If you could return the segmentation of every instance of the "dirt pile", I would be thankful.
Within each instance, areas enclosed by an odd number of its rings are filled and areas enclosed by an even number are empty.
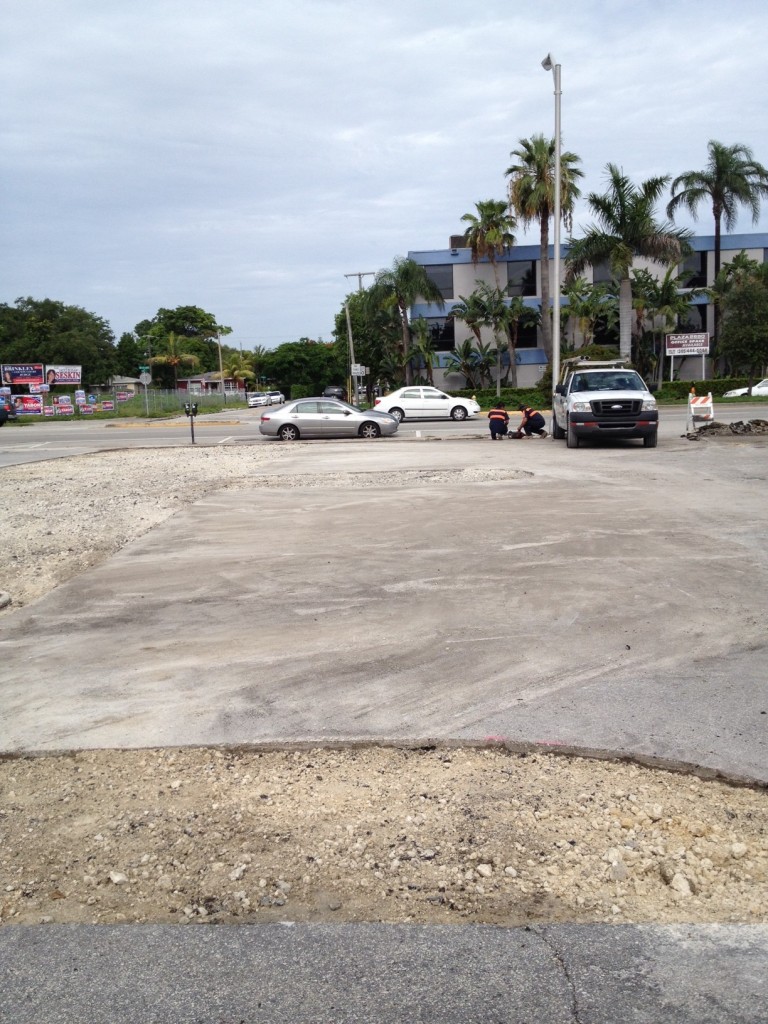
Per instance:
[[[370,747],[338,750],[244,751],[201,749],[81,752],[73,755],[9,760],[0,763],[0,918],[4,924],[150,922],[253,923],[279,920],[521,924],[534,921],[701,922],[768,922],[768,798],[764,792],[627,764],[489,748],[398,749]]]
[[[737,421],[727,424],[713,420],[681,436],[694,440],[698,440],[702,438],[714,438],[735,435],[749,435],[753,436],[768,435],[768,420],[760,419],[754,419],[746,421]]]

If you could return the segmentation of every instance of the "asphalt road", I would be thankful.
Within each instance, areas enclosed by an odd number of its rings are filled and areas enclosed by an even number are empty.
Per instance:
[[[113,449],[186,445],[192,443],[189,419],[182,416],[171,420],[46,421],[6,425],[0,432],[0,467]],[[194,420],[195,443],[199,445],[220,445],[250,443],[279,443],[260,434],[258,427],[262,409],[240,409],[236,411],[202,415]],[[482,416],[462,423],[433,421],[427,422],[404,422],[392,442],[434,436],[447,438],[485,436],[488,430],[486,417]],[[660,425],[660,441],[678,438],[685,429],[687,413],[685,407],[668,407],[661,410]],[[715,410],[718,417],[728,421],[768,416],[768,403],[721,406]],[[325,445],[325,441],[314,441],[313,445]]]

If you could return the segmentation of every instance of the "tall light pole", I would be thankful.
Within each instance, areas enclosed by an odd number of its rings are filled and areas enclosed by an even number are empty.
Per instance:
[[[224,376],[222,355],[221,338],[220,334],[217,334],[218,350],[220,372],[220,376],[223,400],[223,403],[226,404],[226,394]]]
[[[350,313],[348,302],[345,302],[345,309],[347,325],[350,370],[351,384],[353,391],[353,405],[359,405],[359,389],[358,378],[353,372],[353,368],[355,364],[354,346]],[[353,272],[355,273],[345,274],[345,278],[357,277],[358,281],[358,292],[364,291],[362,280],[364,276],[375,276],[375,272]]]
[[[554,277],[552,339],[552,380],[553,392],[559,381],[560,371],[560,326],[561,254],[560,250],[561,202],[561,65],[555,63],[550,52],[541,63],[544,70],[553,71],[555,104],[555,162],[554,205]]]

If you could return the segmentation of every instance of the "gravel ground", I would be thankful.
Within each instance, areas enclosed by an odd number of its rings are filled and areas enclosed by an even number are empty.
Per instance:
[[[70,755],[0,760],[0,920],[4,924],[54,922],[254,922],[280,920],[467,922],[513,925],[535,921],[700,922],[768,922],[768,800],[764,791],[623,763],[487,748],[393,749],[359,748],[254,751],[206,749],[74,752]],[[0,500],[4,553],[0,588],[13,598],[0,620],[167,519],[186,504],[219,489],[259,485],[259,466],[282,456],[280,445],[106,453],[1,470]],[[281,477],[269,485],[368,485],[364,474],[359,478]]]

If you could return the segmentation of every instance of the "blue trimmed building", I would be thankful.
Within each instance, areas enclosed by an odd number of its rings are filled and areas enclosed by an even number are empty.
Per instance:
[[[470,249],[464,245],[463,236],[453,236],[447,249],[409,252],[408,257],[425,268],[430,278],[441,290],[445,303],[443,311],[433,304],[423,302],[414,304],[410,312],[412,320],[422,317],[427,320],[435,340],[435,385],[451,388],[462,387],[461,375],[452,374],[446,378],[445,368],[451,351],[465,339],[475,340],[468,327],[451,316],[451,308],[473,292],[479,280],[495,288],[497,283],[511,299],[519,295],[528,306],[539,308],[541,291],[541,266],[539,244],[516,246],[497,260],[495,268],[486,259],[473,266]],[[680,289],[712,286],[714,282],[714,235],[694,236],[690,241],[692,252],[679,266]],[[521,329],[516,352],[519,386],[533,386],[543,374],[547,361],[537,329]],[[721,267],[743,251],[752,259],[763,263],[768,256],[768,233],[726,235],[721,236]],[[680,326],[681,331],[713,331],[714,321],[713,307],[704,296],[691,301],[687,323]],[[592,283],[610,282],[612,276],[609,265],[588,268],[583,276]],[[697,356],[681,362],[680,375],[684,380],[689,368],[693,378],[700,375],[701,359]],[[640,258],[634,264],[636,269],[644,268],[661,279],[668,268]],[[578,327],[571,325],[567,337],[579,345]],[[484,327],[482,334],[483,342],[493,343],[492,332]],[[563,245],[561,251],[561,267],[564,276],[567,246]],[[550,245],[550,275],[554,270],[554,250]],[[502,373],[509,361],[505,350],[502,354]],[[562,297],[563,308],[567,308],[567,299]]]

